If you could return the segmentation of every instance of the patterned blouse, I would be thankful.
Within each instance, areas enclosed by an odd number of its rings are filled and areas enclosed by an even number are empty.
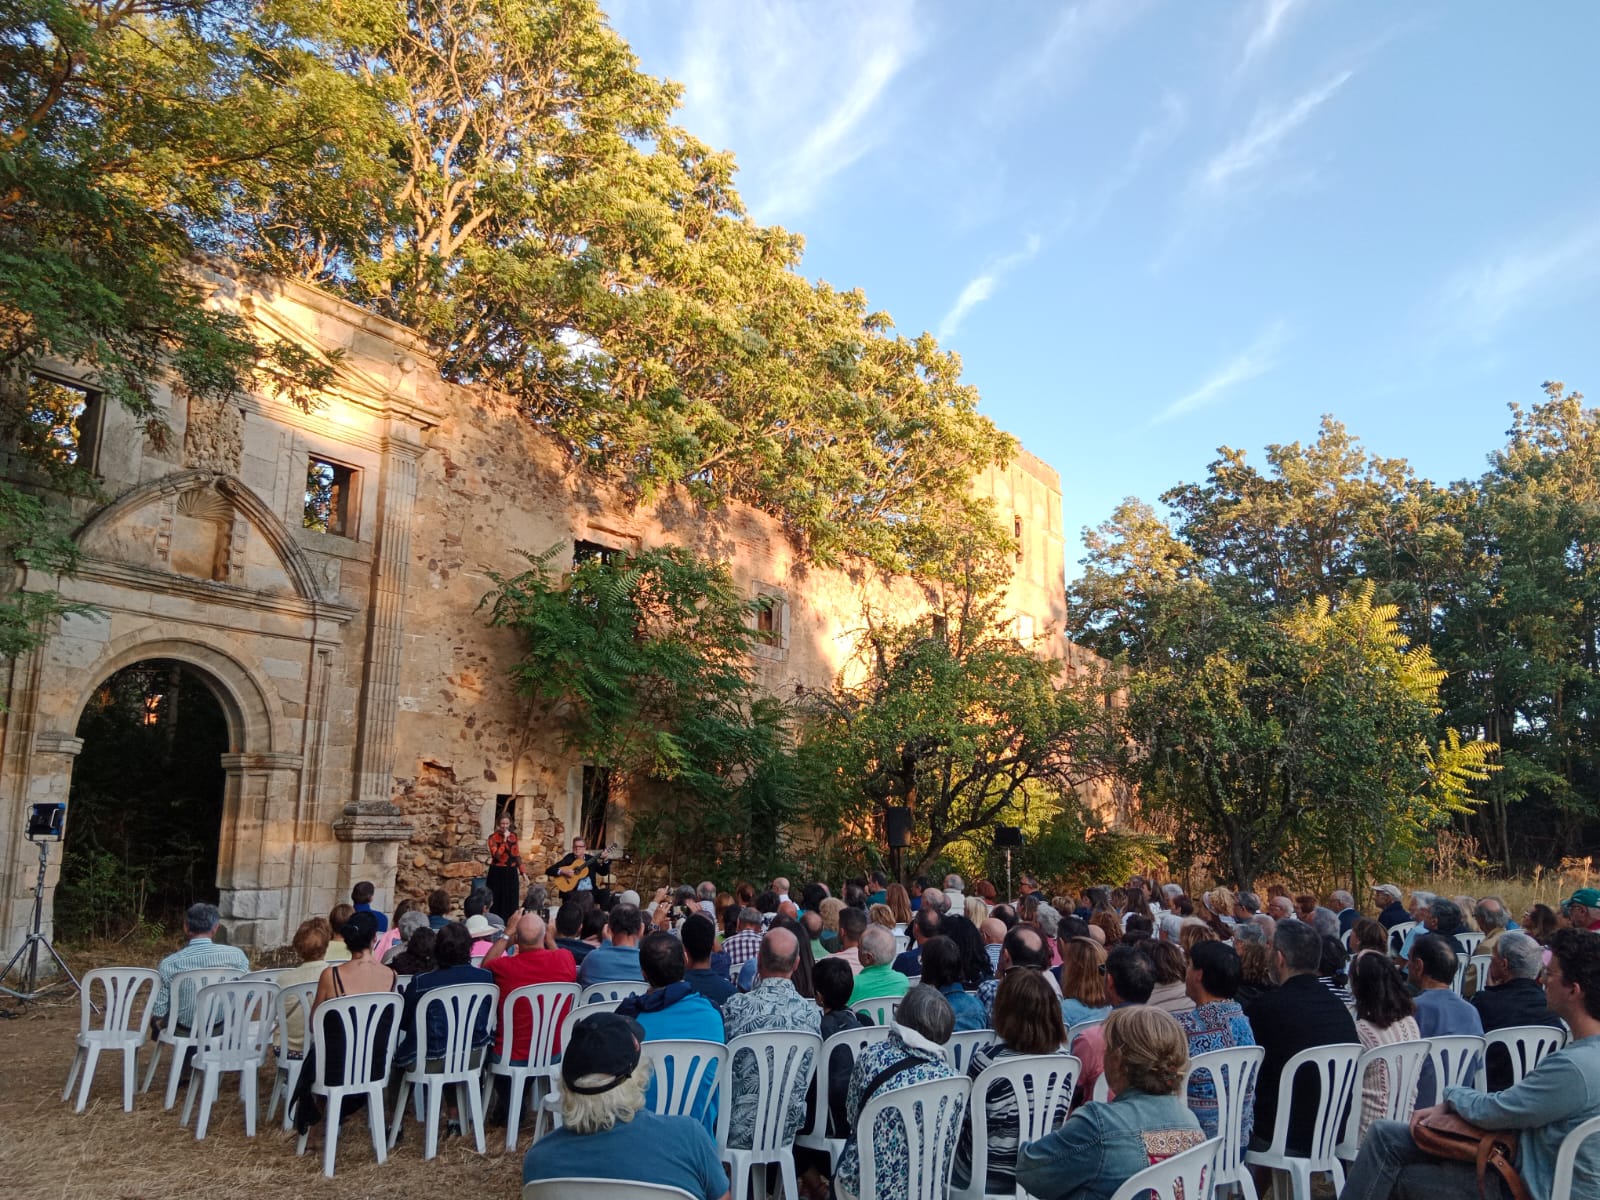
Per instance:
[[[498,867],[517,866],[520,859],[518,837],[514,834],[503,834],[497,830],[488,838],[488,849],[491,866]]]
[[[1188,1036],[1190,1057],[1209,1051],[1256,1045],[1252,1028],[1240,1005],[1234,1000],[1221,1000],[1197,1006],[1192,1011],[1173,1014]],[[1191,1074],[1188,1086],[1188,1107],[1196,1114],[1206,1138],[1217,1136],[1219,1114],[1215,1083],[1209,1070]],[[1245,1099],[1241,1130],[1242,1142],[1247,1145],[1252,1135],[1254,1091],[1253,1086]]]
[[[1370,1064],[1361,1082],[1361,1113],[1358,1137],[1364,1137],[1372,1122],[1385,1117],[1390,1086],[1385,1063]],[[1415,1016],[1405,1016],[1383,1029],[1364,1019],[1356,1021],[1357,1034],[1364,1049],[1420,1039],[1421,1035]]]
[[[905,1058],[916,1060],[883,1083],[868,1100],[913,1084],[957,1077],[942,1055],[907,1046],[896,1029],[883,1041],[866,1047],[858,1057],[852,1072],[846,1100],[846,1111],[852,1133],[841,1156],[835,1175],[836,1189],[854,1197],[860,1194],[860,1170],[855,1129],[860,1117],[865,1087],[887,1068]],[[906,1195],[909,1189],[910,1166],[904,1129],[899,1119],[887,1112],[881,1114],[870,1139],[876,1159],[877,1176],[887,1196]],[[961,1127],[961,1121],[950,1125],[952,1135]],[[953,1155],[953,1144],[945,1149],[946,1155]]]

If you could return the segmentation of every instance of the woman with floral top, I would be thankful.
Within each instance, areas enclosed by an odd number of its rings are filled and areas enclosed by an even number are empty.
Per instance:
[[[519,907],[521,896],[520,882],[525,876],[518,839],[512,828],[512,820],[509,814],[504,814],[499,818],[497,830],[488,838],[489,867],[487,877],[487,884],[493,896],[492,910],[504,921]]]
[[[1218,941],[1203,941],[1194,946],[1186,974],[1186,989],[1195,1006],[1191,1011],[1174,1014],[1187,1039],[1190,1056],[1212,1051],[1256,1044],[1251,1026],[1236,998],[1243,972],[1240,957],[1230,944]],[[1191,1074],[1188,1090],[1188,1105],[1196,1115],[1207,1138],[1218,1135],[1218,1100],[1215,1083],[1209,1070]],[[1248,1144],[1253,1128],[1253,1089],[1245,1096],[1242,1126],[1242,1141]]]

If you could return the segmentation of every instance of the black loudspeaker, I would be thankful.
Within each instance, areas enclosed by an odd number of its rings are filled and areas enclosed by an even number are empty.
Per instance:
[[[31,806],[25,835],[27,839],[37,841],[60,841],[63,835],[66,805],[59,803],[42,803]]]
[[[910,844],[913,820],[911,810],[905,807],[890,807],[885,809],[885,823],[888,847],[893,848],[907,848]]]
[[[1002,824],[996,827],[994,844],[996,848],[1004,849],[1009,848],[1020,848],[1024,846],[1024,838],[1021,828]]]

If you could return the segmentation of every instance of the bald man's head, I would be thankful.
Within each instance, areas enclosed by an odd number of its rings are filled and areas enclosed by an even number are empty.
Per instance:
[[[534,913],[525,913],[518,923],[515,933],[515,940],[519,949],[537,949],[543,946],[546,932],[544,919]]]
[[[989,917],[982,922],[979,928],[984,944],[1002,944],[1007,931],[1005,923],[997,918]]]
[[[798,941],[791,931],[780,927],[770,930],[763,936],[758,953],[757,971],[762,978],[790,978],[798,965],[799,949]]]

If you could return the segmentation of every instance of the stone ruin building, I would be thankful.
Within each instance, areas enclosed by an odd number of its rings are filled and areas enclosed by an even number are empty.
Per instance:
[[[42,646],[0,667],[0,946],[19,945],[31,912],[38,856],[22,834],[30,804],[68,800],[86,703],[111,675],[141,662],[180,663],[212,692],[226,720],[220,833],[214,879],[233,941],[249,946],[282,945],[305,914],[326,913],[360,878],[374,881],[380,908],[449,880],[462,892],[500,807],[513,807],[530,865],[553,860],[584,821],[584,769],[530,722],[505,669],[520,654],[513,632],[488,628],[478,602],[491,587],[486,570],[516,571],[519,552],[569,545],[575,555],[674,543],[725,561],[752,598],[766,597],[758,669],[764,688],[827,687],[848,660],[864,606],[910,613],[927,605],[909,582],[886,584],[873,572],[820,569],[803,561],[772,517],[735,505],[703,512],[676,495],[636,509],[578,470],[501,396],[441,381],[424,342],[405,329],[314,289],[209,273],[215,302],[240,312],[265,334],[338,353],[336,381],[310,412],[268,395],[220,403],[163,393],[158,399],[172,435],[159,447],[142,436],[129,414],[100,400],[69,363],[49,368],[49,379],[83,393],[78,452],[102,482],[104,502],[80,502],[75,516],[82,563],[73,577],[40,579],[20,568],[11,586],[56,589],[94,612],[61,618]],[[978,481],[1022,546],[1008,602],[1020,636],[1047,635],[1045,651],[1072,662],[1084,654],[1059,636],[1065,612],[1060,484],[1056,472],[1027,453]],[[47,882],[46,933],[60,858],[55,854]],[[612,815],[611,835],[626,834],[626,812]]]

